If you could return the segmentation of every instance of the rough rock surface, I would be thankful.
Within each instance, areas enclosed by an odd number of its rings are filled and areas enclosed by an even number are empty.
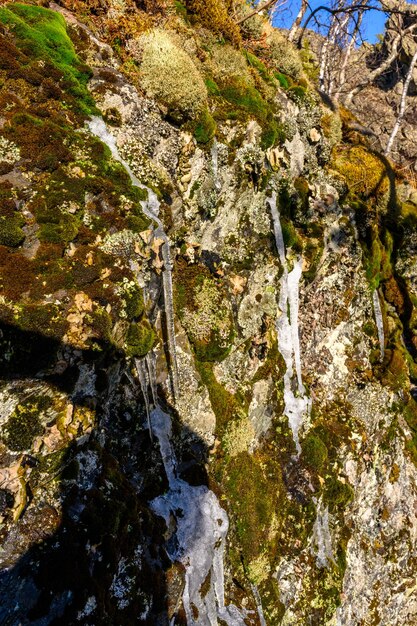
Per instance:
[[[220,33],[234,41],[228,20],[211,31],[179,2],[102,3],[83,25],[88,5],[80,0],[51,8],[6,6],[33,26],[55,20],[78,72],[75,76],[45,43],[31,48],[4,8],[0,8],[0,99],[8,102],[0,116],[0,277],[1,281],[0,436],[0,624],[159,624],[187,624],[189,564],[179,550],[181,529],[190,517],[179,507],[163,519],[150,503],[176,502],[180,492],[210,494],[191,533],[192,555],[197,554],[210,509],[227,511],[229,526],[226,542],[217,541],[201,587],[191,622],[262,625],[413,626],[417,621],[415,576],[417,544],[417,375],[416,190],[361,138],[351,134],[338,113],[327,108],[307,78],[278,73],[272,51],[246,38],[243,52],[219,42]],[[148,97],[141,83],[141,35],[164,27],[176,45],[181,45],[207,88],[207,108],[186,120],[172,115],[175,92],[168,102]],[[286,414],[285,353],[299,336],[302,386],[312,408],[303,415],[298,456]],[[92,115],[104,118],[120,158],[89,133],[85,123]],[[300,284],[292,285],[292,306],[279,308],[283,274],[301,266]],[[159,435],[170,430],[165,422],[153,433],[150,409],[157,407],[173,421],[168,448]],[[384,349],[383,357],[373,306],[375,292],[381,301]],[[287,316],[291,337],[278,338],[277,320]],[[280,232],[267,200],[276,193]],[[291,397],[299,399],[295,363]],[[39,74],[45,63],[56,84]],[[170,319],[170,280],[172,284],[174,319]]]

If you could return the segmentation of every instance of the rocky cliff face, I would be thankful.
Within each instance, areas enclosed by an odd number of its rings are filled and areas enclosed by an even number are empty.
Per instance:
[[[222,2],[207,2],[210,24],[198,3],[90,4],[76,1],[48,8],[11,3],[0,8],[0,154],[1,400],[0,404],[1,624],[164,624],[411,625],[417,621],[415,578],[417,541],[416,354],[417,251],[415,189],[353,129],[349,112],[326,109],[308,76],[311,65],[260,20],[252,20],[241,35],[233,27]]]

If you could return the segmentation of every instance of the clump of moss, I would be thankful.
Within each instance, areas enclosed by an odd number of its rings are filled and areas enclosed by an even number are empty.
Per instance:
[[[156,29],[140,38],[143,46],[142,61],[140,69],[141,84],[150,96],[154,97],[167,107],[169,115],[175,120],[181,122],[187,119],[193,118],[203,111],[207,102],[207,89],[199,72],[188,54],[177,46],[175,44],[166,32]]]
[[[348,147],[342,146],[334,151],[332,166],[345,177],[346,181],[351,192],[365,199],[372,195],[381,195],[388,192],[389,182],[386,168],[383,161],[365,147],[360,145]]]
[[[212,139],[216,131],[216,123],[208,110],[204,109],[202,113],[198,118],[195,125],[194,130],[194,136],[198,143],[206,144]]]
[[[17,3],[11,3],[0,8],[0,22],[10,29],[19,49],[31,60],[36,59],[52,64],[61,74],[67,92],[74,97],[77,108],[86,114],[90,114],[96,110],[93,100],[87,89],[87,83],[91,75],[90,70],[80,62],[75,52],[72,42],[67,33],[65,20],[60,14],[45,8]]]
[[[44,430],[38,415],[52,404],[52,400],[47,397],[40,397],[34,398],[23,404],[18,404],[14,411],[8,420],[1,437],[10,450],[17,451],[23,451],[30,448],[35,437],[42,434]]]
[[[233,514],[234,527],[240,551],[239,560],[243,560],[248,574],[253,582],[259,582],[265,579],[277,548],[277,539],[280,531],[285,509],[285,502],[282,497],[284,489],[282,483],[280,467],[277,461],[270,457],[259,454],[250,455],[245,451],[233,458],[233,463],[224,466],[222,483]]]
[[[280,85],[284,90],[288,89],[291,83],[291,79],[287,76],[281,72],[274,72],[275,77],[278,81]]]
[[[33,330],[47,337],[62,338],[65,333],[67,325],[58,306],[54,304],[42,304],[28,303],[20,306],[20,310],[15,317],[15,323],[17,327],[28,332]]]
[[[178,273],[176,287],[176,305],[180,319],[186,331],[197,357],[201,361],[211,361],[220,360],[226,356],[231,346],[234,334],[233,319],[228,301],[224,297],[224,293],[218,284],[205,268],[201,268],[197,266],[191,267],[184,266]]]
[[[222,437],[229,422],[234,419],[240,419],[245,412],[245,408],[244,401],[239,394],[234,395],[227,391],[217,380],[213,371],[213,363],[196,361],[197,368],[203,382],[206,386],[208,391],[211,405],[216,417],[216,431],[219,436]]]
[[[266,102],[258,91],[254,86],[249,84],[241,78],[235,77],[230,79],[221,90],[222,97],[232,105],[242,110],[247,114],[252,116],[262,121],[265,121],[267,117],[269,108]]]
[[[67,243],[71,241],[76,237],[78,230],[77,220],[73,216],[67,215],[60,215],[56,223],[49,223],[41,224],[38,236],[40,241],[51,243]]]
[[[288,218],[283,218],[281,221],[283,237],[286,248],[293,248],[297,251],[301,251],[301,244],[296,230],[292,222]]]
[[[198,18],[202,25],[209,29],[222,35],[236,45],[240,45],[241,39],[239,28],[231,18],[229,9],[223,0],[186,0],[185,4],[188,10]]]
[[[302,77],[303,73],[303,66],[299,55],[296,49],[290,41],[280,32],[276,29],[273,29],[268,39],[269,51],[265,54],[268,54],[270,62],[275,70],[291,77],[296,80]]]
[[[10,140],[14,141],[19,146],[22,157],[31,161],[34,167],[44,171],[55,171],[59,166],[70,162],[72,155],[64,139],[68,139],[69,132],[67,127],[63,127],[48,119],[44,120],[27,113],[21,113],[15,114],[4,131]]]
[[[156,334],[150,324],[147,320],[143,320],[138,323],[134,322],[130,324],[125,343],[126,354],[131,357],[141,357],[146,355],[152,348],[156,339]]]
[[[250,444],[255,439],[255,433],[251,422],[246,417],[243,416],[239,419],[231,420],[227,426],[226,431],[222,439],[222,445],[225,452],[228,456],[232,458],[243,452],[247,452]]]
[[[125,305],[125,312],[128,319],[132,319],[140,317],[144,311],[144,304],[143,291],[137,285],[133,285],[128,287],[123,293],[123,297]]]
[[[11,247],[18,247],[23,241],[25,237],[24,233],[21,227],[24,224],[24,220],[20,217],[5,217],[3,215],[0,219],[0,245]]]
[[[334,477],[330,477],[326,483],[324,491],[324,502],[328,505],[330,512],[334,513],[343,508],[354,498],[354,492],[351,486],[347,483],[341,481]]]
[[[327,463],[328,456],[327,447],[317,435],[313,433],[309,433],[301,444],[302,450],[302,454],[301,459],[306,465],[315,471],[321,472]]]

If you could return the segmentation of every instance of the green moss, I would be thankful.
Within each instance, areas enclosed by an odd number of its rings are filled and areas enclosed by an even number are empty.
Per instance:
[[[309,96],[307,90],[303,87],[299,85],[293,85],[287,89],[287,93],[289,97],[296,101],[301,103],[304,102],[309,99]]]
[[[49,62],[61,72],[66,89],[75,99],[76,105],[83,113],[90,114],[96,111],[94,102],[87,89],[87,83],[91,75],[91,71],[81,63],[76,54],[72,43],[67,33],[65,21],[62,15],[51,10],[35,6],[16,3],[11,3],[0,8],[0,22],[9,28],[13,34],[19,49],[31,60],[36,59]]]
[[[275,146],[278,143],[282,144],[286,138],[285,130],[282,124],[271,115],[268,115],[266,121],[262,130],[261,141],[261,145],[262,149],[266,150],[267,148]]]
[[[319,241],[309,241],[308,239],[303,251],[305,255],[305,258],[309,260],[310,264],[309,269],[303,273],[303,278],[307,283],[311,282],[315,278],[322,256],[324,248],[324,244],[322,239]]]
[[[174,0],[174,4],[176,12],[179,15],[185,20],[187,20],[188,12],[187,14],[187,9],[183,3],[178,0]]]
[[[12,247],[18,247],[23,241],[25,237],[24,233],[21,227],[23,222],[25,221],[18,217],[6,217],[2,216],[4,217],[0,217],[0,245]]]
[[[256,88],[248,84],[247,82],[236,77],[232,77],[229,81],[230,82],[221,89],[221,96],[235,107],[241,109],[248,114],[265,122],[268,112],[268,105]]]
[[[34,398],[23,404],[19,404],[9,418],[2,434],[2,439],[9,449],[15,451],[22,451],[30,449],[35,437],[42,434],[44,429],[39,419],[39,413],[48,408],[52,403],[52,399],[45,397]]]
[[[60,214],[58,223],[49,223],[41,224],[38,236],[40,241],[51,243],[67,243],[75,239],[78,231],[77,219],[70,215]]]
[[[324,493],[324,502],[328,505],[330,512],[335,513],[339,509],[345,508],[349,502],[353,500],[354,492],[352,488],[348,483],[344,483],[334,477],[330,477],[326,482]]]
[[[126,222],[128,229],[136,233],[140,233],[146,230],[149,226],[149,221],[142,216],[131,215],[127,217]]]
[[[376,334],[376,330],[375,323],[372,321],[368,320],[364,325],[363,329],[365,334],[370,337],[374,337]]]
[[[209,94],[209,95],[213,95],[217,96],[221,94],[220,89],[216,82],[211,78],[209,78],[205,80],[206,87]]]
[[[131,320],[140,317],[144,311],[144,302],[143,291],[138,286],[134,286],[124,293],[125,310],[127,317]]]
[[[313,433],[309,433],[301,444],[302,450],[301,460],[306,465],[315,471],[319,473],[323,470],[327,463],[328,457],[327,447],[317,435]]]
[[[292,82],[290,78],[284,74],[280,72],[275,72],[274,75],[275,77],[278,81],[280,85],[284,90],[288,89]]]
[[[266,82],[270,84],[274,84],[273,78],[271,74],[265,64],[256,56],[245,49],[244,54],[249,65],[255,69],[256,69],[262,79]]]
[[[378,237],[374,235],[370,250],[365,249],[364,259],[365,263],[365,269],[366,277],[369,283],[370,290],[373,291],[379,287],[380,279],[380,273],[382,257],[382,247]]]
[[[208,110],[204,108],[204,110],[197,120],[194,130],[194,136],[198,143],[206,144],[212,139],[215,133],[216,129],[216,123]]]
[[[268,578],[277,545],[277,540],[285,509],[285,501],[282,496],[283,488],[279,463],[269,456],[253,455],[244,452],[233,458],[233,462],[224,467],[224,474],[222,483],[233,514],[234,528],[237,536],[239,548],[249,576],[257,584]]]
[[[238,395],[234,395],[227,391],[217,380],[213,371],[213,364],[209,362],[202,362],[196,361],[196,366],[203,382],[206,386],[208,391],[211,405],[216,418],[216,431],[219,436],[222,436],[229,421],[236,417],[238,418],[245,410],[244,400]]]
[[[103,342],[111,343],[112,320],[108,312],[104,309],[97,306],[90,316],[90,322],[91,328],[98,342],[92,344],[95,350],[101,350]]]
[[[282,218],[281,222],[283,237],[286,248],[290,248],[291,247],[297,250],[301,249],[300,248],[300,241],[297,233],[294,226],[291,221],[286,218]]]
[[[125,344],[126,354],[131,357],[141,357],[146,355],[152,348],[156,339],[156,334],[147,320],[143,320],[138,323],[131,323],[128,331]]]
[[[14,322],[19,329],[30,331],[34,331],[47,337],[52,337],[62,339],[66,329],[67,323],[58,306],[54,304],[35,304],[31,303],[20,306],[20,312],[16,314]]]

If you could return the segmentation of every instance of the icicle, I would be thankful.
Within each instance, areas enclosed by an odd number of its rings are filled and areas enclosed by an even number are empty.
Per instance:
[[[150,504],[155,513],[165,519],[168,529],[173,518],[176,522],[175,540],[167,547],[170,558],[182,562],[185,568],[185,585],[183,600],[188,626],[216,626],[219,618],[230,626],[245,626],[244,618],[247,613],[232,605],[225,607],[224,594],[224,573],[223,558],[228,525],[227,514],[221,507],[214,493],[205,486],[192,486],[177,477],[177,462],[171,442],[172,431],[170,415],[162,410],[158,404],[156,382],[154,356],[148,354],[144,360],[137,360],[136,365],[145,400],[146,409],[149,413],[149,428],[158,442],[169,486],[168,492],[156,498]],[[159,203],[155,193],[148,189],[148,199],[142,202],[143,212],[156,223],[155,235],[163,240],[162,253],[164,263],[163,282],[168,344],[174,398],[178,393],[178,381],[175,338],[172,279],[172,265],[168,238],[159,217]],[[123,165],[134,186],[145,188],[119,154],[114,137],[109,133],[102,119],[95,117],[88,122],[89,129],[108,146],[114,158]],[[199,590],[210,575],[210,589],[203,599]],[[148,386],[151,390],[154,409],[150,411]],[[192,606],[197,608],[199,615],[195,619]]]
[[[215,187],[216,191],[219,192],[222,186],[219,179],[218,156],[218,144],[216,138],[214,138],[211,151],[212,165],[212,169]]]
[[[228,526],[228,519],[226,513],[221,507],[214,493],[205,486],[192,486],[177,477],[177,461],[171,443],[171,417],[157,405],[151,413],[152,430],[159,443],[162,458],[169,485],[169,491],[151,501],[151,507],[156,514],[164,518],[168,528],[173,517],[176,522],[175,542],[170,542],[168,550],[170,558],[181,562],[185,568],[185,586],[183,596],[183,603],[188,626],[216,626],[218,617],[231,626],[244,626],[243,614],[234,606],[224,606],[224,577],[223,556]],[[210,574],[210,589],[205,598],[201,598],[200,589]],[[197,622],[191,606],[197,607],[198,612]]]
[[[276,324],[277,328],[279,350],[283,357],[286,365],[286,371],[284,377],[284,394],[285,414],[288,418],[298,455],[301,451],[298,435],[304,419],[309,413],[311,403],[306,394],[302,379],[298,321],[299,297],[299,283],[302,272],[302,258],[295,261],[293,269],[289,272],[286,258],[285,247],[277,202],[276,192],[271,197],[267,199],[271,212],[277,249],[283,272],[280,279],[279,312]],[[294,368],[297,381],[297,392],[293,391]]]
[[[86,124],[92,133],[108,146],[114,159],[122,165],[131,179],[132,185],[148,191],[148,199],[141,202],[142,209],[145,215],[155,222],[157,226],[153,234],[163,240],[162,251],[162,255],[164,263],[164,268],[162,273],[167,331],[168,347],[174,399],[178,397],[179,388],[178,383],[178,371],[176,353],[172,277],[172,263],[170,255],[170,250],[169,241],[164,229],[162,222],[159,218],[159,212],[160,204],[155,193],[140,182],[133,172],[129,165],[121,156],[118,150],[115,139],[108,130],[102,118],[96,117],[92,117]]]
[[[148,374],[152,396],[154,406],[158,405],[157,395],[156,380],[155,354],[152,351],[145,356],[146,365],[147,365]]]
[[[256,603],[259,620],[261,626],[267,626],[266,623],[264,616],[261,599],[257,586],[255,584],[251,584],[251,589]]]
[[[375,317],[375,320],[377,328],[381,354],[380,357],[381,363],[384,358],[385,342],[383,321],[383,317],[379,297],[376,288],[373,293],[373,305]]]
[[[313,538],[315,542],[317,562],[317,566],[321,568],[328,567],[334,560],[330,530],[329,529],[329,516],[328,507],[323,507],[321,499],[318,502],[316,498],[313,498],[317,510],[315,523],[313,529]]]
[[[152,432],[152,428],[150,420],[150,406],[148,390],[148,381],[146,361],[143,357],[142,359],[135,359],[135,364],[142,392],[144,398],[147,417],[148,428],[151,441],[153,440]]]

